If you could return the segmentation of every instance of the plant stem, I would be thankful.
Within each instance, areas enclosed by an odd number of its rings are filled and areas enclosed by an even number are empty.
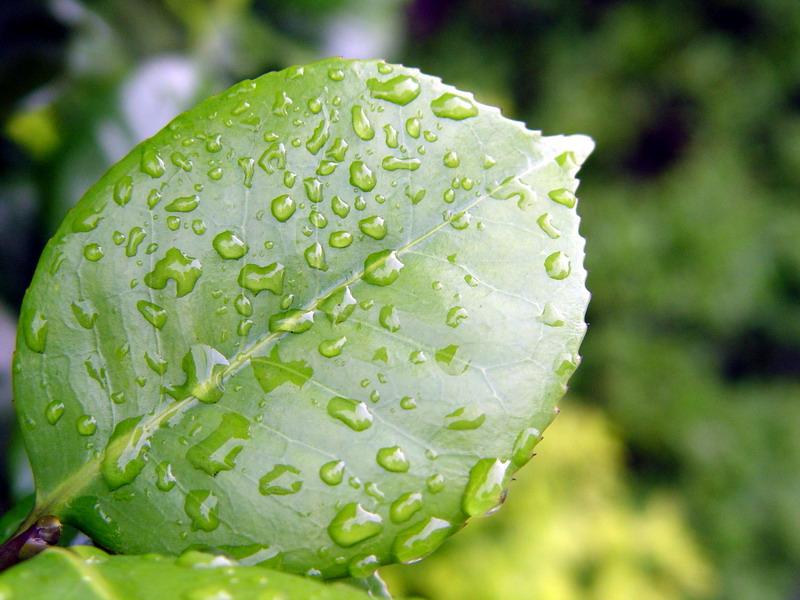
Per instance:
[[[46,516],[39,519],[21,533],[13,537],[0,547],[0,572],[22,561],[32,557],[59,541],[61,534],[61,523],[57,517],[51,516]]]

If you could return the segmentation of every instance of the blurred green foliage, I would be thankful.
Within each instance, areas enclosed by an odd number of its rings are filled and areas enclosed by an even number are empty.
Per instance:
[[[45,239],[84,190],[135,143],[160,128],[172,115],[241,78],[336,53],[358,56],[371,52],[439,76],[546,133],[587,133],[599,146],[582,173],[581,204],[592,300],[582,366],[556,425],[498,517],[474,523],[424,564],[392,571],[395,587],[434,598],[514,598],[522,590],[536,590],[535,598],[708,598],[778,600],[800,595],[800,226],[800,3],[795,0],[714,0],[677,3],[667,0],[557,2],[553,0],[274,0],[139,0],[128,2],[61,0],[9,3],[0,14],[0,198],[0,298],[16,309]]]

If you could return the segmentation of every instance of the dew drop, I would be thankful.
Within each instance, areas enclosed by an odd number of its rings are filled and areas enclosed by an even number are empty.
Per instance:
[[[45,349],[48,326],[48,322],[39,311],[27,309],[23,311],[20,324],[22,328],[23,338],[29,349],[38,353],[43,353]]]
[[[445,520],[433,516],[428,518],[398,533],[393,543],[392,550],[394,556],[398,562],[406,564],[415,562],[423,558],[432,552],[449,536],[453,529],[452,524]]]
[[[293,101],[287,94],[286,91],[278,91],[276,94],[272,109],[273,114],[277,116],[287,116],[289,108]]]
[[[102,248],[99,244],[95,243],[91,243],[84,246],[83,252],[84,258],[90,261],[95,262],[99,260],[104,256],[104,252]]]
[[[409,468],[409,462],[402,449],[398,446],[394,446],[379,449],[376,456],[376,460],[379,465],[386,470],[391,472],[400,473],[407,472]]]
[[[344,80],[344,74],[343,70],[339,69],[333,69],[333,68],[328,71],[328,77],[333,81],[338,82]]]
[[[201,235],[205,233],[207,229],[205,222],[199,219],[194,219],[191,224],[192,230],[196,235]]]
[[[354,105],[351,110],[352,124],[353,129],[357,136],[363,140],[370,140],[374,138],[375,132],[373,127],[368,117],[363,108],[359,105]]]
[[[322,187],[322,183],[316,178],[308,178],[303,180],[306,195],[309,201],[316,203],[322,202],[323,198]]]
[[[180,227],[181,221],[179,217],[173,215],[169,215],[166,220],[167,227],[172,231],[176,230]]]
[[[341,397],[334,397],[329,400],[327,407],[328,415],[342,422],[353,430],[358,432],[366,430],[371,426],[373,419],[372,415],[365,403],[350,399]]]
[[[348,574],[352,577],[358,579],[364,579],[370,577],[381,565],[380,560],[376,555],[372,554],[353,558],[348,564]]]
[[[385,141],[386,145],[390,148],[397,148],[399,144],[398,141],[398,131],[390,124],[388,124],[383,127],[385,134]]]
[[[214,237],[212,245],[221,258],[228,260],[234,260],[242,258],[248,251],[248,246],[237,234],[229,230],[225,230]]]
[[[544,262],[545,269],[549,277],[556,280],[562,280],[569,276],[571,269],[571,264],[568,257],[563,253],[558,251],[547,256]]]
[[[398,75],[394,77],[384,81],[373,78],[367,80],[367,85],[373,98],[385,100],[402,106],[406,105],[412,101],[420,94],[421,88],[419,81],[414,77],[406,75]]]
[[[93,436],[97,429],[97,422],[95,418],[89,415],[84,414],[84,415],[79,416],[76,422],[76,428],[78,433],[82,436]]]
[[[381,165],[383,169],[390,171],[403,170],[414,171],[419,168],[421,163],[419,159],[413,158],[397,158],[392,156],[388,156],[383,158]]]
[[[343,481],[343,477],[345,465],[344,461],[339,460],[335,460],[324,464],[320,467],[319,474],[321,480],[329,486],[334,486],[338,485]]]
[[[187,493],[184,505],[184,511],[191,520],[191,530],[196,531],[201,530],[207,532],[215,531],[220,523],[218,515],[218,499],[214,494],[207,490],[192,490]]]
[[[446,421],[445,428],[452,430],[473,430],[479,428],[484,422],[486,418],[485,414],[480,412],[476,407],[471,406],[469,407],[462,407],[445,416]]]
[[[350,206],[346,203],[338,196],[333,196],[331,203],[332,210],[335,214],[341,218],[346,218],[350,211]]]
[[[175,198],[174,200],[165,206],[165,210],[172,212],[192,212],[199,204],[200,196],[195,195],[189,196]]]
[[[371,169],[362,161],[353,161],[350,166],[350,184],[360,189],[365,192],[371,191],[377,184],[377,180]]]
[[[243,316],[250,316],[253,314],[253,310],[252,305],[249,299],[243,294],[238,294],[234,300],[234,306],[237,313]]]
[[[478,115],[478,109],[472,100],[461,96],[450,93],[445,93],[432,101],[430,105],[432,110],[436,116],[456,120],[461,120]]]
[[[91,329],[97,319],[98,314],[91,302],[87,300],[80,301],[71,302],[71,310],[76,320],[80,326],[86,329]]]
[[[402,409],[407,410],[414,410],[417,406],[416,400],[412,397],[406,396],[400,400],[400,405]]]
[[[361,277],[364,281],[370,284],[380,286],[387,286],[394,282],[399,276],[404,265],[397,256],[396,251],[392,250],[384,250],[369,255],[365,260],[364,265],[364,271]]]
[[[126,257],[133,257],[137,254],[139,246],[146,237],[146,233],[139,227],[135,226],[130,231],[128,235],[128,242],[126,246]]]
[[[55,425],[62,416],[65,410],[64,403],[58,400],[53,400],[45,407],[45,418],[50,425]]]
[[[305,311],[297,309],[292,309],[287,311],[274,314],[269,317],[269,329],[271,333],[280,332],[285,332],[299,334],[308,330],[313,326],[314,320],[314,315],[313,311]]]
[[[390,518],[393,523],[398,524],[403,523],[407,521],[422,508],[422,494],[418,492],[409,492],[400,496],[391,504],[390,511]]]
[[[274,142],[264,151],[258,161],[258,165],[269,174],[273,174],[277,170],[284,169],[286,165],[286,149],[283,143]]]
[[[326,227],[328,223],[327,218],[323,214],[316,210],[312,210],[309,214],[309,222],[316,227],[321,229]]]
[[[348,548],[377,535],[383,531],[382,519],[379,515],[366,510],[359,503],[351,503],[344,506],[331,521],[327,529],[329,535],[334,542],[341,547]]]
[[[318,349],[319,353],[324,357],[328,358],[332,358],[340,355],[347,338],[343,336],[330,340],[324,340],[319,344]]]
[[[316,242],[304,250],[304,255],[306,262],[310,268],[322,271],[327,271],[328,267],[325,258],[325,254],[323,246],[318,242]]]
[[[553,304],[548,302],[544,307],[541,314],[537,319],[542,323],[551,327],[562,327],[565,322],[563,316]]]
[[[173,164],[174,165],[182,169],[183,171],[188,172],[192,170],[192,165],[191,161],[182,154],[176,151],[170,155],[170,159]]]

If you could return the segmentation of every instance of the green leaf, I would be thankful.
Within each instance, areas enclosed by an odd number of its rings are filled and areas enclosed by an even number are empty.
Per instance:
[[[244,82],[179,117],[110,170],[76,206],[46,248],[23,305],[15,367],[16,404],[37,482],[36,516],[54,514],[116,552],[177,554],[193,544],[235,551],[294,572],[364,577],[381,563],[414,561],[429,553],[467,519],[498,507],[513,472],[527,460],[576,366],[588,299],[575,203],[576,171],[593,146],[585,136],[544,137],[432,77],[382,62],[329,60]]]
[[[225,556],[189,551],[176,558],[169,558],[157,555],[133,556],[111,556],[95,547],[75,546],[69,549],[52,548],[0,574],[0,598],[24,598],[28,600],[111,600],[234,600],[279,598],[283,600],[367,600],[371,597],[368,593],[342,583],[326,584],[311,579],[258,567],[246,567]]]

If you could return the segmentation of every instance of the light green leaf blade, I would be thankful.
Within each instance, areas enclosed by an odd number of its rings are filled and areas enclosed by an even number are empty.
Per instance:
[[[327,584],[311,579],[258,567],[245,567],[227,557],[191,551],[176,558],[169,558],[157,555],[131,556],[111,556],[95,547],[75,546],[69,549],[52,548],[0,574],[0,599],[50,600],[55,597],[61,600],[271,600],[275,599],[288,600],[368,600],[372,596],[343,583]]]
[[[248,551],[290,571],[366,577],[380,563],[413,561],[430,552],[469,517],[487,512],[500,503],[512,473],[525,463],[577,363],[587,297],[575,202],[576,170],[593,146],[585,136],[543,137],[419,71],[377,62],[329,60],[244,82],[183,115],[112,168],[77,205],[45,250],[23,307],[14,377],[16,402],[37,483],[36,515],[55,514],[113,551],[175,554],[192,545]]]

